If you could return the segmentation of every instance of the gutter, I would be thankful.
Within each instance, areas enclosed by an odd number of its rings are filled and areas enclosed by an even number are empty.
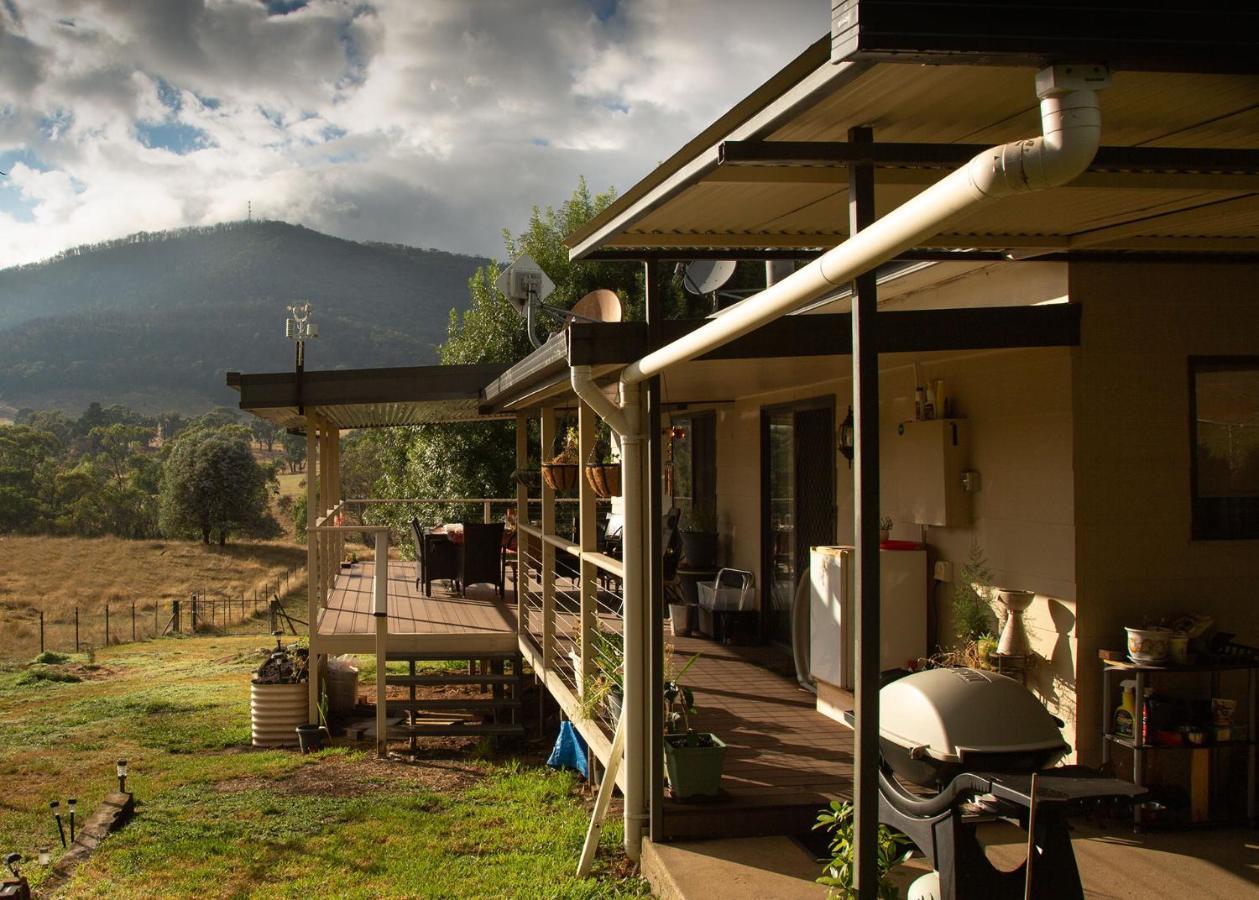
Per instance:
[[[1101,65],[1055,65],[1037,72],[1036,87],[1041,109],[1042,136],[994,147],[975,155],[970,162],[798,271],[724,311],[722,315],[623,369],[615,402],[596,385],[590,365],[571,366],[570,376],[574,392],[610,425],[622,442],[625,504],[624,659],[626,762],[624,843],[628,857],[638,862],[647,815],[644,786],[648,749],[647,606],[644,576],[645,547],[643,422],[645,418],[639,384],[671,367],[697,358],[830,293],[938,232],[942,226],[1001,199],[1064,184],[1088,169],[1100,143],[1100,114],[1096,91],[1109,85],[1109,71]]]
[[[622,384],[637,384],[677,364],[692,360],[812,301],[818,299],[939,232],[943,226],[1004,198],[1065,184],[1087,170],[1100,144],[1100,114],[1096,91],[1109,85],[1109,71],[1101,65],[1054,65],[1036,74],[1043,135],[994,147],[975,155],[970,162],[788,277],[724,311],[720,317],[628,366],[621,375]]]
[[[626,562],[623,579],[624,657],[622,714],[625,732],[624,846],[629,859],[639,861],[643,832],[648,824],[645,784],[647,780],[649,683],[647,657],[649,619],[645,566],[631,564],[645,559],[648,542],[644,509],[644,494],[646,455],[643,451],[645,418],[641,390],[637,384],[621,384],[617,402],[608,397],[594,381],[593,367],[587,365],[571,366],[571,384],[577,396],[607,422],[619,440],[622,460],[624,509],[623,558]]]

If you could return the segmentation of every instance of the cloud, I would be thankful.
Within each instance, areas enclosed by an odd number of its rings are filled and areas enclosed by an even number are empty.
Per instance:
[[[0,170],[20,170],[0,187],[0,267],[36,260],[66,248],[139,231],[242,219],[248,201],[258,217],[286,219],[349,238],[398,242],[485,254],[501,253],[501,228],[522,228],[532,205],[560,202],[584,174],[594,188],[626,188],[827,30],[826,9],[815,0],[789,2],[654,0],[378,0],[5,0],[0,5]]]

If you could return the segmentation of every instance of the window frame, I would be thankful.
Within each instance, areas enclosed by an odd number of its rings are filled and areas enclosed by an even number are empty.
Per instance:
[[[1198,381],[1198,373],[1232,371],[1253,371],[1259,374],[1259,355],[1190,355],[1187,359],[1188,387],[1188,435],[1190,459],[1189,501],[1190,525],[1190,536],[1192,541],[1259,541],[1259,523],[1252,531],[1238,532],[1222,532],[1205,521],[1200,507],[1201,501],[1213,499],[1199,497]],[[1259,497],[1249,499],[1259,508]]]

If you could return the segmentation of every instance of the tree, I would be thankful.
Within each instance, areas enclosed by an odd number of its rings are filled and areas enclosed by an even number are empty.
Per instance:
[[[293,434],[286,432],[280,438],[282,448],[284,452],[284,460],[288,466],[290,473],[301,471],[305,464],[306,458],[306,438],[302,435]]]
[[[47,527],[51,511],[46,497],[40,489],[50,481],[50,474],[55,468],[56,456],[62,447],[54,434],[25,425],[0,426],[0,531],[38,532]]]
[[[251,454],[249,431],[242,426],[229,425],[217,427],[193,426],[175,440],[163,468],[160,498],[160,519],[162,531],[169,535],[196,533],[207,544],[215,536],[221,546],[231,534],[274,535],[279,527],[268,511],[270,476]]]
[[[402,497],[427,496],[513,496],[512,473],[516,466],[511,424],[499,422],[420,425],[408,430],[394,429],[375,431],[365,438],[360,451],[378,461],[375,482],[379,495]],[[505,251],[509,259],[528,252],[557,286],[546,303],[566,309],[596,288],[608,288],[620,294],[627,319],[643,318],[644,270],[639,264],[615,262],[570,262],[563,239],[605,209],[616,198],[613,189],[593,195],[582,178],[573,194],[557,207],[534,208],[526,229],[516,236],[504,230]],[[494,286],[501,269],[493,263],[479,269],[468,281],[470,304],[463,313],[451,310],[447,340],[439,349],[440,360],[447,365],[492,362],[513,363],[533,351],[523,320]],[[685,298],[669,271],[660,271],[658,285],[668,315],[685,309]],[[374,516],[385,516],[398,510],[374,510]],[[437,510],[434,515],[458,514],[452,510]]]

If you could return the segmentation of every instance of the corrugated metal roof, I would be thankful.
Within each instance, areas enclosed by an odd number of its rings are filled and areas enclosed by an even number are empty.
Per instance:
[[[297,378],[293,372],[254,374],[229,373],[227,384],[241,392],[240,408],[285,428],[303,430],[306,426],[306,414],[317,414],[341,429],[384,427],[508,418],[501,414],[481,414],[481,388],[502,373],[507,366],[496,364],[314,371],[304,373],[301,390],[305,413],[299,412]]]
[[[568,240],[576,256],[602,248],[648,249],[825,248],[847,237],[846,167],[729,167],[715,163],[720,132],[757,132],[757,111],[721,129],[709,128],[705,147],[695,145],[690,160],[674,157],[626,194],[635,200],[610,209]],[[1259,176],[1242,174],[1226,179],[1186,178],[1166,174],[1088,173],[1074,185],[994,204],[922,245],[947,248],[1170,249],[1182,238],[1186,249],[1259,250]],[[848,78],[818,79],[812,102],[797,104],[791,115],[778,115],[761,136],[768,141],[845,141],[850,126],[872,125],[876,142],[999,144],[1040,133],[1033,69],[1008,67],[924,66],[884,63],[851,70]],[[1104,146],[1259,150],[1259,76],[1120,71],[1101,95]],[[879,214],[894,208],[946,173],[940,170],[877,169]],[[751,97],[767,109],[777,95],[762,88]]]

